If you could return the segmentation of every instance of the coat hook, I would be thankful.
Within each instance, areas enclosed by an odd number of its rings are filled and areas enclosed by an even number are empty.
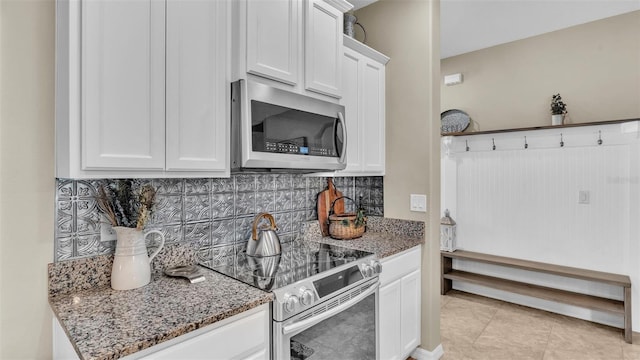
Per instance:
[[[524,149],[528,149],[528,145],[526,136],[524,136]]]
[[[598,145],[602,145],[603,142],[601,138],[601,132],[599,129],[599,137],[597,143]]]
[[[564,147],[563,135],[561,132],[560,137],[561,135],[560,143],[560,147]]]
[[[493,145],[492,150],[496,150],[496,147],[494,138],[492,138],[492,141]]]
[[[467,153],[470,149],[468,145],[468,141],[466,139],[465,141],[466,149]]]

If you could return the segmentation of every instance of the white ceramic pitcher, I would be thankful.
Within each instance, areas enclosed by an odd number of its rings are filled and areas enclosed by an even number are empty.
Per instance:
[[[145,233],[135,228],[121,227],[113,227],[117,236],[115,255],[111,276],[111,287],[116,290],[127,290],[141,287],[149,283],[151,278],[150,269],[150,261],[157,255],[164,245],[164,236],[159,230],[152,230]],[[145,241],[147,236],[153,233],[159,234],[161,241],[159,246],[149,257]]]

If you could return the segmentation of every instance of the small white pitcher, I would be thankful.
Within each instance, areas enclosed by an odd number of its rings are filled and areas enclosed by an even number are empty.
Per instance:
[[[116,290],[127,290],[141,287],[149,283],[151,278],[150,269],[151,260],[157,255],[164,245],[164,236],[159,230],[152,230],[145,233],[138,229],[118,226],[113,228],[117,236],[115,255],[111,276],[111,287]],[[145,241],[147,236],[153,233],[159,234],[161,241],[159,246],[149,257]]]

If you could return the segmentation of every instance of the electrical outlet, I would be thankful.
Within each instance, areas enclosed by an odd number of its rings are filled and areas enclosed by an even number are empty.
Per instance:
[[[100,240],[101,242],[114,241],[118,240],[117,239],[116,234],[112,227],[109,223],[107,219],[104,215],[101,215],[101,224],[100,229],[101,227]]]
[[[410,209],[411,211],[422,212],[426,212],[427,210],[427,200],[426,195],[418,194],[411,194],[410,197]]]
[[[581,204],[589,204],[590,202],[590,192],[587,190],[580,190],[579,192],[578,203]]]

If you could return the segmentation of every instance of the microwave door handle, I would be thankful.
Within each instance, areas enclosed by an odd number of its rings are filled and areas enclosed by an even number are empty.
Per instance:
[[[340,156],[339,161],[340,164],[344,164],[346,160],[347,146],[347,131],[346,126],[343,115],[340,111],[337,114],[339,123],[343,124],[342,125],[343,139],[343,147],[342,152]]]
[[[362,293],[353,298],[347,302],[340,305],[318,315],[283,327],[282,330],[283,335],[289,334],[316,324],[354,305],[370,295],[374,293],[378,290],[379,286],[379,282],[377,282],[372,285],[366,290]]]

